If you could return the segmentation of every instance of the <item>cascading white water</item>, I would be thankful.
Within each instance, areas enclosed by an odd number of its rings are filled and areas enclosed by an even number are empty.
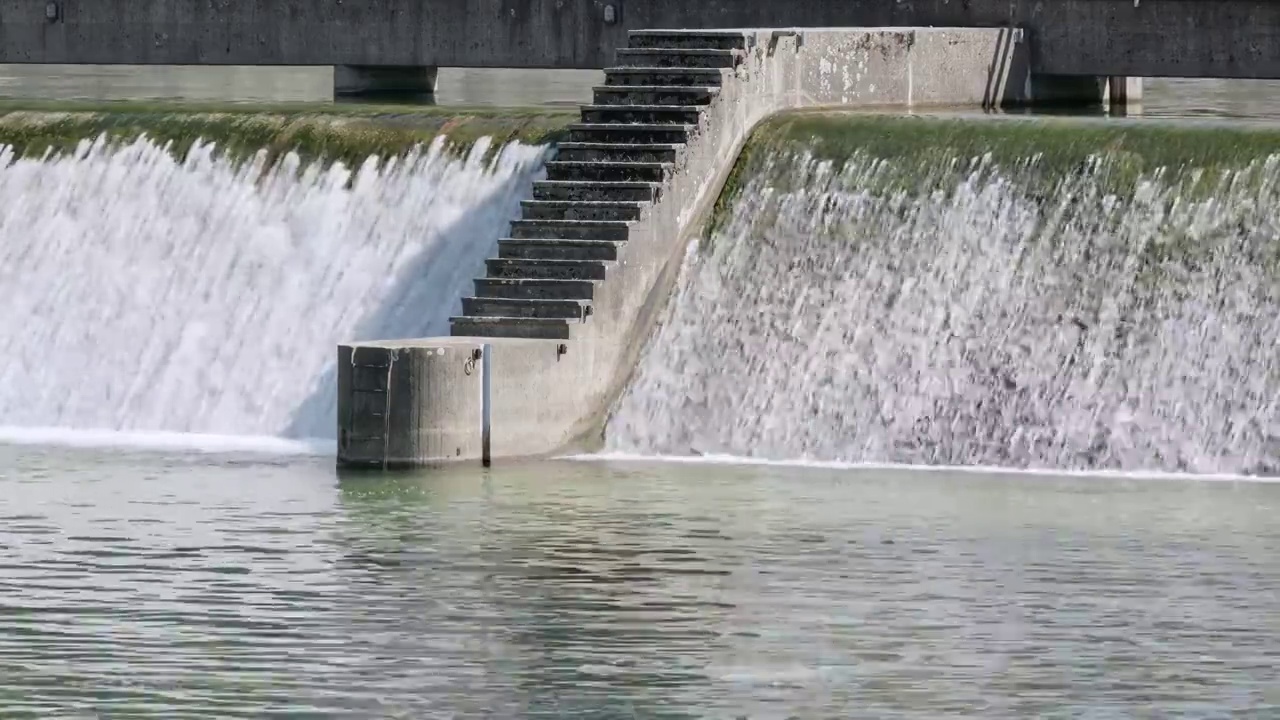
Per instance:
[[[293,154],[264,171],[266,154],[239,164],[198,143],[183,160],[142,138],[123,147],[88,141],[66,157],[15,159],[10,148],[0,148],[0,331],[7,343],[0,368],[0,425],[325,438],[335,435],[333,368],[338,341],[448,334],[447,321],[517,210],[519,199],[541,168],[546,148],[513,143],[491,154],[488,141],[479,141],[464,158],[449,154],[440,140],[399,160],[370,160],[357,169],[304,164]]]
[[[607,426],[607,448],[617,452],[676,455],[721,454],[774,459],[1086,469],[1274,473],[1280,466],[1280,158],[1214,176],[1192,170],[1146,175],[1116,194],[1112,161],[1101,159],[1049,183],[1030,184],[1037,163],[1001,168],[986,160],[913,170],[861,156],[838,167],[802,154],[777,157],[739,193],[728,221],[704,248],[692,250],[671,308]],[[923,176],[913,190],[897,182],[913,172]]]

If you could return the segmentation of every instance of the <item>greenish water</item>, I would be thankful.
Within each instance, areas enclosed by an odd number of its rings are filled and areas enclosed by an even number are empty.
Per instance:
[[[329,459],[140,454],[7,446],[0,448],[0,710],[4,718],[414,717],[767,718],[800,717],[1274,717],[1280,707],[1274,669],[1280,662],[1280,484],[877,470],[565,461],[403,476],[334,476]]]

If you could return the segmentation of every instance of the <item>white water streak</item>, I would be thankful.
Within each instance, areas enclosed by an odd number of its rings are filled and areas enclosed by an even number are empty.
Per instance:
[[[447,319],[495,246],[544,157],[544,148],[511,144],[486,161],[487,142],[481,141],[465,159],[442,152],[441,142],[385,165],[372,158],[359,168],[304,166],[292,154],[264,174],[264,155],[240,166],[216,154],[212,145],[198,143],[182,162],[145,138],[118,148],[88,141],[68,157],[15,160],[10,149],[0,147],[0,330],[7,342],[0,370],[0,423],[10,426],[250,435],[331,436],[335,434],[333,365],[338,341],[447,334]]]
[[[610,451],[654,455],[717,454],[774,459],[1060,469],[1158,470],[1209,473],[1274,472],[1280,465],[1280,235],[1274,211],[1280,204],[1280,162],[1276,158],[1212,179],[1213,191],[1192,196],[1187,190],[1201,175],[1194,171],[1140,177],[1124,196],[1106,195],[1107,164],[1099,163],[1054,183],[1034,185],[1035,165],[1004,171],[984,162],[935,169],[912,191],[888,190],[909,171],[861,158],[839,169],[806,157],[784,157],[742,192],[723,231],[687,265],[671,313],[649,347],[634,383],[615,410],[607,435]]]

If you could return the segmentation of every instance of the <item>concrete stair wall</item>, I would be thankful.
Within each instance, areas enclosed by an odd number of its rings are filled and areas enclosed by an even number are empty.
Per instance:
[[[341,345],[338,358],[340,465],[413,465],[594,450],[600,446],[610,407],[623,390],[669,298],[683,264],[753,127],[771,114],[790,109],[842,106],[980,106],[1024,99],[1030,85],[1027,43],[1017,29],[841,29],[636,31],[568,136],[516,220],[451,324],[451,338]],[[353,359],[386,357],[389,392],[382,414],[366,414],[359,390],[363,372]],[[344,442],[388,418],[386,443]]]
[[[534,185],[533,199],[522,204],[522,217],[511,224],[511,237],[498,241],[498,257],[487,264],[488,276],[476,282],[476,295],[463,300],[463,314],[452,319],[452,335],[568,339],[580,334],[579,326],[592,321],[594,288],[581,287],[581,295],[565,297],[566,288],[495,284],[490,280],[578,280],[593,283],[606,282],[617,269],[621,250],[630,239],[631,229],[660,197],[663,185],[677,168],[705,113],[719,95],[727,73],[744,59],[748,38],[745,34],[636,32],[631,34],[631,47],[618,52],[618,66],[606,69],[604,85],[594,89],[594,103],[581,109],[582,122],[571,127],[554,160],[547,163],[547,179]],[[539,296],[540,289],[555,296]]]

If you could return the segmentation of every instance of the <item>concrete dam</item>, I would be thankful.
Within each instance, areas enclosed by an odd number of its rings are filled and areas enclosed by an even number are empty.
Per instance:
[[[765,256],[757,266],[694,257],[739,153],[755,125],[779,111],[838,106],[999,106],[1081,89],[1030,74],[1026,38],[1016,30],[883,29],[796,29],[751,31],[638,31],[626,48],[539,182],[451,323],[451,337],[343,344],[338,350],[338,463],[383,468],[600,450],[850,461],[1012,465],[1018,467],[1150,468],[1255,471],[1273,462],[1272,435],[1254,420],[1239,426],[1277,381],[1269,373],[1256,394],[1227,401],[1220,390],[1206,391],[1239,419],[1193,450],[1184,446],[1206,415],[1177,430],[1171,417],[1191,412],[1183,399],[1175,412],[1123,382],[1104,391],[1095,386],[1124,353],[1131,318],[1116,306],[1027,308],[1026,286],[1014,293],[1014,325],[1055,317],[1077,332],[1052,354],[1092,370],[1076,380],[1063,367],[1035,380],[1045,330],[1021,329],[1023,355],[1008,356],[1011,337],[967,349],[946,367],[926,369],[943,355],[931,345],[951,336],[972,342],[982,289],[947,287],[905,305],[913,318],[946,317],[927,343],[915,335],[891,338],[873,294],[860,301],[868,317],[841,316],[845,302],[813,282],[826,256],[815,247]],[[1057,197],[1078,213],[1079,189],[1056,185],[1038,204],[960,182],[1006,186],[1010,176],[998,166],[958,169],[950,156],[952,175],[936,178],[946,189],[929,216],[899,218],[920,230],[926,247],[955,242],[955,260],[972,251],[970,231],[997,217],[1012,224],[985,229],[1007,239],[1010,268],[1038,234],[1059,232],[1044,215]],[[1117,261],[1125,279],[1145,255],[1150,227],[1133,231]],[[827,260],[859,285],[847,248],[832,237]],[[1091,184],[1111,177],[1116,167],[1083,155],[1076,159]],[[1158,176],[1140,175],[1126,202],[1164,189]],[[1120,231],[1096,225],[1081,231],[1080,252]],[[869,160],[846,170],[874,183],[890,174]],[[797,375],[773,363],[798,343],[819,357],[792,356]],[[1051,423],[1075,397],[1071,434]],[[724,272],[747,273],[733,293],[719,294]],[[952,208],[966,192],[989,198],[968,211]],[[1196,328],[1190,305],[1164,321]],[[929,390],[921,396],[900,385],[915,372]],[[866,364],[880,353],[892,359],[881,377]],[[794,326],[777,340],[756,321]],[[1090,347],[1092,366],[1070,351],[1072,342]],[[768,198],[778,187],[756,182],[751,197]],[[829,203],[859,186],[832,184]],[[1151,435],[1157,426],[1177,437],[1164,446]],[[1098,207],[1117,207],[1114,195],[1097,195]],[[808,312],[829,318],[806,332]],[[884,285],[880,291],[905,300],[911,293]],[[1022,205],[1021,214],[1006,218],[1003,204]],[[715,237],[717,249],[747,241]],[[1107,423],[1124,417],[1123,435]],[[1109,327],[1100,337],[1082,330]],[[978,278],[995,281],[990,266]],[[765,218],[784,212],[771,204]],[[793,380],[779,387],[778,372]]]
[[[1145,469],[1271,474],[1276,466],[1273,271],[1276,133],[1097,119],[965,117],[973,108],[1115,99],[1113,80],[1037,74],[1034,37],[1014,29],[781,29],[706,32],[638,31],[581,112],[333,109],[174,114],[144,109],[46,114],[0,111],[0,185],[9,201],[0,212],[8,302],[0,320],[15,340],[0,388],[1,438],[34,439],[119,432],[164,445],[213,436],[228,447],[325,448],[345,466],[386,468],[577,453],[1066,469]]]

